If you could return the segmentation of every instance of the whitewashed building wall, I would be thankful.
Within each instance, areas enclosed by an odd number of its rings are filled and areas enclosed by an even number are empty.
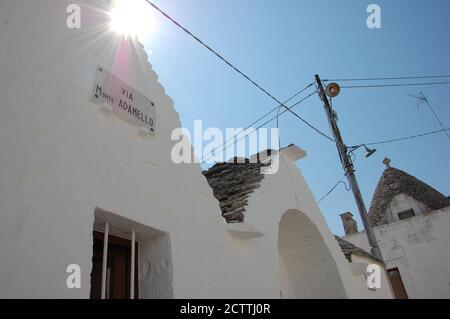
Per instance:
[[[244,239],[229,233],[218,204],[198,165],[175,165],[170,156],[174,142],[170,138],[173,129],[180,126],[179,116],[148,62],[148,58],[139,42],[123,41],[109,30],[103,1],[5,0],[0,3],[0,170],[0,298],[88,298],[90,293],[90,275],[92,268],[93,229],[101,230],[105,221],[111,222],[113,232],[119,235],[136,229],[139,245],[139,298],[177,297],[183,298],[280,298],[280,275],[278,237],[278,225],[287,211],[302,212],[301,218],[312,225],[319,247],[318,256],[326,259],[325,269],[331,269],[329,287],[323,273],[317,272],[313,278],[320,282],[313,295],[303,294],[295,287],[286,288],[290,297],[365,297],[366,287],[352,275],[315,202],[293,160],[285,159],[280,168],[280,174],[269,178],[251,201],[248,220],[265,228],[264,237]],[[135,127],[124,122],[90,101],[95,72],[98,64],[156,103],[155,136],[142,136]],[[66,7],[72,3],[81,4],[82,29],[66,28]],[[66,284],[68,264],[78,264],[81,268],[81,288],[69,289]],[[289,179],[292,183],[274,205],[273,192],[284,186]],[[314,264],[309,263],[305,271],[314,274]],[[302,282],[302,273],[296,273],[297,282]],[[308,237],[303,244],[308,247]]]
[[[450,206],[436,211],[387,224],[381,225],[373,228],[385,261],[387,269],[398,268],[407,293],[409,298],[450,298],[450,251],[448,247],[450,240]],[[366,250],[370,249],[364,231],[355,234],[344,236],[344,239]],[[402,210],[409,207],[401,205]],[[412,206],[420,206],[419,202]],[[394,206],[399,206],[396,200]]]

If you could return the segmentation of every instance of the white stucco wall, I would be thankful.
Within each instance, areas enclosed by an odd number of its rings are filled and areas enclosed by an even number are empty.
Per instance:
[[[118,37],[97,26],[99,22],[106,22],[101,12],[93,12],[97,1],[89,1],[90,7],[82,5],[83,26],[80,30],[66,28],[66,7],[75,1],[1,1],[0,6],[0,37],[2,41],[0,60],[0,131],[1,141],[0,196],[1,207],[0,241],[0,297],[49,297],[68,298],[89,297],[92,250],[92,234],[95,208],[99,207],[160,230],[170,232],[174,279],[173,286],[175,297],[214,297],[227,295],[238,284],[237,280],[229,279],[222,285],[216,284],[222,273],[214,263],[224,262],[229,251],[220,252],[231,240],[225,230],[217,204],[198,166],[176,166],[170,161],[170,134],[173,128],[179,126],[178,114],[173,110],[173,103],[164,93],[147,61],[147,57],[138,43],[132,46],[121,45]],[[136,128],[112,116],[107,116],[89,101],[96,64],[101,64],[157,103],[157,132],[155,136],[144,138],[138,135]],[[66,266],[73,263],[80,264],[82,272],[82,288],[69,290],[66,286]],[[128,60],[118,61],[117,50],[127,50]],[[208,256],[212,251],[218,251],[216,258]],[[211,291],[211,285],[215,282],[218,289]],[[236,290],[238,296],[245,296],[245,292]]]
[[[370,258],[352,253],[351,258],[351,264],[362,264],[367,271],[367,265],[375,264],[379,266],[380,272],[380,287],[378,288],[368,289],[368,291],[370,298],[379,299],[393,299],[393,293],[391,289],[390,283],[388,281],[388,276],[385,267],[382,263]],[[363,283],[367,283],[367,273],[363,274],[359,273],[353,273],[354,276]]]
[[[325,219],[321,213],[313,195],[308,187],[295,162],[288,156],[287,151],[282,151],[279,162],[280,166],[278,173],[271,175],[266,175],[261,185],[250,198],[249,204],[247,208],[245,221],[250,224],[264,228],[266,238],[271,238],[267,244],[272,245],[276,243],[278,232],[278,224],[284,213],[291,210],[295,210],[305,215],[317,228],[334,261],[337,270],[341,278],[347,294],[351,298],[370,298],[375,297],[368,290],[366,284],[351,273],[349,265],[327,225]],[[306,276],[312,276],[312,280],[319,282],[323,279],[324,274],[320,272],[311,272]],[[303,239],[307,242],[302,248],[306,250],[317,248],[311,247],[306,237],[312,233],[309,233]],[[271,258],[272,262],[265,266],[269,268],[275,267],[274,259]],[[323,284],[324,294],[330,293],[326,289],[326,285]],[[316,251],[315,254],[321,254],[321,251]],[[299,258],[303,258],[302,254]]]
[[[450,240],[450,206],[427,214],[414,217],[388,224],[375,227],[374,231],[388,269],[398,268],[409,298],[450,298],[450,251],[448,247]],[[369,250],[367,239],[364,232],[360,232],[343,238],[364,249]]]
[[[174,165],[169,154],[174,143],[170,139],[171,130],[180,126],[179,117],[152,69],[140,44],[120,41],[119,37],[109,32],[105,14],[97,9],[102,1],[84,1],[46,0],[0,1],[0,39],[4,44],[0,49],[0,298],[89,298],[95,212],[97,208],[125,218],[124,225],[143,228],[143,234],[158,234],[156,238],[144,238],[140,246],[140,292],[144,297],[211,298],[280,298],[278,266],[278,224],[286,210],[295,209],[304,213],[316,226],[336,265],[344,290],[340,297],[364,297],[367,289],[349,273],[348,266],[294,162],[285,159],[278,174],[269,177],[251,199],[248,219],[265,228],[264,236],[252,239],[243,239],[229,234],[217,202],[198,165]],[[136,128],[106,113],[89,101],[97,64],[105,68],[156,103],[156,136],[141,137]],[[72,3],[79,3],[82,9],[83,25],[81,29],[67,29],[66,24],[66,7]],[[68,289],[66,285],[66,267],[70,264],[79,264],[82,272],[81,289]],[[160,281],[152,281],[152,264],[146,261],[161,258],[154,268],[172,268]],[[172,286],[160,293],[151,285],[164,286],[172,278]],[[292,184],[286,187],[288,179]]]

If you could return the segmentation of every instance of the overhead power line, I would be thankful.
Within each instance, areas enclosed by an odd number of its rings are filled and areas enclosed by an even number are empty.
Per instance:
[[[368,143],[364,143],[363,145],[370,146],[384,144],[402,141],[406,140],[413,139],[429,135],[435,134],[446,131],[450,130],[450,128],[446,128],[444,129],[438,130],[410,136],[399,138],[382,141]]]
[[[229,148],[233,146],[238,142],[252,133],[256,131],[273,120],[278,116],[280,116],[285,113],[289,111],[287,110],[282,111],[279,115],[272,117],[268,120],[263,123],[238,139],[231,144],[227,146],[226,147],[226,143],[222,144],[223,148],[217,153],[209,157],[201,162],[201,164],[203,164],[210,159],[216,156]],[[314,91],[294,104],[288,108],[290,112],[295,107],[315,94],[317,93]]]
[[[174,19],[152,2],[149,0],[144,0],[156,10],[200,44],[240,75],[248,81],[262,92],[273,100],[278,103],[277,109],[280,106],[286,109],[280,114],[283,114],[288,111],[316,132],[329,140],[334,142],[334,139],[330,137],[304,119],[296,113],[291,110],[294,106],[303,101],[311,96],[316,92],[312,93],[305,98],[288,108],[284,103],[280,101],[254,80],[226,59],[215,50]],[[426,85],[443,85],[450,84],[450,81],[443,81],[441,82],[409,83],[395,84],[356,85],[341,86],[343,88],[370,88],[393,87],[415,86]],[[408,79],[441,78],[450,77],[450,76],[443,75],[441,76],[406,77],[386,78],[375,78],[359,79],[360,81],[377,80],[385,80]],[[365,143],[365,145],[373,145],[389,143],[423,136],[449,130],[445,129],[408,137],[379,142],[369,143]],[[255,131],[277,117],[275,116],[256,128]],[[343,81],[358,80],[358,79],[340,79]],[[223,148],[221,152],[229,147]],[[241,138],[241,139],[246,137],[247,135]],[[206,162],[205,159],[202,163]],[[236,141],[233,145],[238,142]]]
[[[262,120],[279,108],[279,106],[276,106],[271,110],[263,115],[253,122],[245,127],[244,130],[245,131],[250,128],[254,125]],[[288,103],[293,99],[302,93],[314,84],[312,82],[294,94],[282,103],[284,103],[284,104]],[[199,160],[202,161],[206,155],[207,156],[208,156],[215,152],[216,150],[224,145],[225,145],[231,140],[238,136],[236,135],[232,137],[231,137],[226,141],[219,146],[215,148],[210,152],[207,154],[201,156],[203,157]]]
[[[423,79],[444,78],[450,78],[450,75],[430,75],[428,76],[409,76],[389,77],[384,77],[364,78],[351,78],[331,79],[324,79],[323,82],[329,82],[334,81],[334,82],[355,81],[371,81],[392,80],[396,80],[417,79]]]
[[[333,192],[336,187],[340,184],[344,184],[346,191],[350,191],[350,189],[347,185],[343,180],[339,180],[330,190],[317,201],[317,204],[320,204],[322,201],[324,199]]]
[[[208,45],[197,36],[174,19],[152,2],[149,0],[144,0],[151,6],[178,27],[213,54],[222,61],[248,81],[266,95],[290,112],[308,126],[321,135],[329,139],[333,140],[328,136],[317,128],[312,125],[297,114],[293,112],[286,106],[249,76],[242,71],[226,59],[220,54],[210,46]]]
[[[148,0],[144,0],[149,4],[155,9],[190,36],[196,41],[203,46],[217,57],[242,76],[267,95],[281,104],[277,99],[261,86],[254,80],[239,69],[231,63],[215,50],[212,48],[189,30],[183,26],[156,5]]]
[[[411,139],[425,136],[442,132],[444,131],[447,132],[450,128],[446,128],[441,130],[433,131],[421,134],[395,139],[388,140],[384,141],[369,143],[368,143],[363,144],[367,146],[370,145],[377,145],[395,142]],[[328,196],[334,191],[339,184],[344,184],[346,191],[350,191],[349,187],[347,185],[343,180],[339,180],[332,188],[317,201],[317,204],[319,204]]]
[[[397,87],[418,86],[439,85],[446,85],[450,84],[450,81],[444,81],[440,82],[432,82],[416,83],[412,83],[392,84],[384,84],[364,85],[353,85],[341,86],[341,88],[351,89],[354,88],[372,88],[393,87]]]

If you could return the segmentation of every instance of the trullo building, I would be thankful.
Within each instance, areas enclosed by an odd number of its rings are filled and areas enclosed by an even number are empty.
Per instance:
[[[387,166],[383,173],[375,190],[369,212],[370,221],[383,256],[394,294],[398,298],[450,298],[450,251],[448,247],[450,240],[450,202],[449,198],[417,178],[399,169],[390,166],[390,160],[385,158],[384,162]],[[359,232],[351,213],[347,212],[341,215],[346,235],[344,239],[364,249],[370,248],[364,231]]]

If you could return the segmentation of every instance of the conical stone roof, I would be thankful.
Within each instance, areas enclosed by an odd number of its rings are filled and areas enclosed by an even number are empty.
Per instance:
[[[401,170],[392,167],[388,167],[384,171],[375,190],[368,213],[372,227],[389,223],[388,222],[387,215],[387,210],[394,197],[399,194],[405,194],[426,205],[430,210],[434,210],[449,206],[450,202],[447,197],[427,184],[413,176]]]

